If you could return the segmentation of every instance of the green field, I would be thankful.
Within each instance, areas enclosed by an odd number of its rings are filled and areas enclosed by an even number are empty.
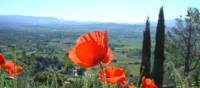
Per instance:
[[[12,51],[10,50],[8,46],[13,45],[16,47],[17,56],[17,60],[20,58],[22,53],[26,51],[26,55],[25,59],[31,56],[31,54],[35,54],[36,58],[43,57],[43,59],[48,61],[48,58],[57,58],[58,62],[60,62],[61,66],[63,66],[60,70],[65,71],[66,70],[64,64],[66,64],[65,55],[68,51],[69,49],[73,47],[76,39],[79,35],[89,31],[95,31],[93,30],[80,30],[76,29],[72,30],[53,30],[49,31],[43,30],[12,30],[12,32],[11,32],[7,30],[1,29],[0,35],[1,41],[0,51],[4,53],[5,54],[7,58],[12,59],[13,57]],[[108,31],[109,41],[109,45],[113,50],[113,60],[111,64],[110,65],[118,66],[126,69],[127,73],[127,76],[131,75],[131,74],[136,77],[139,76],[139,70],[141,59],[141,55],[142,35],[142,31],[137,31],[133,29],[131,30],[127,30],[116,32],[118,31],[110,30]],[[51,69],[53,68],[47,66],[48,69],[42,71],[32,71],[36,73],[31,73],[30,78],[34,80],[34,76],[38,77],[38,74],[42,74],[45,71],[49,73],[50,69],[55,70],[55,68]],[[74,76],[74,74],[70,73],[60,73],[59,72],[58,77],[64,75],[67,81],[67,77],[71,77],[70,78]],[[92,74],[97,72],[97,68],[87,69],[86,72],[92,73]],[[37,70],[37,64],[33,64],[33,68]],[[27,75],[26,71],[25,70],[22,76]],[[56,67],[56,72],[60,69]],[[21,62],[20,63],[24,61],[22,60],[21,60],[17,62]],[[67,60],[67,63],[71,63],[71,62]],[[39,80],[35,80],[37,84]],[[71,64],[67,64],[68,67]]]

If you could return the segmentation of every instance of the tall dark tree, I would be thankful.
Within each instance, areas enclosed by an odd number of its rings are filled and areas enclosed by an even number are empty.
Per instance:
[[[154,55],[154,64],[153,69],[152,76],[156,84],[159,88],[162,88],[163,79],[164,71],[164,66],[163,66],[165,58],[164,53],[164,49],[165,33],[165,27],[164,18],[164,14],[163,7],[160,8],[160,9],[158,21],[156,33],[156,41]]]
[[[151,42],[150,29],[149,16],[146,21],[146,25],[145,29],[143,33],[143,40],[142,55],[142,60],[141,64],[140,71],[141,76],[145,75],[146,77],[150,77],[150,67],[151,69],[150,65],[151,66],[150,62],[151,52]]]

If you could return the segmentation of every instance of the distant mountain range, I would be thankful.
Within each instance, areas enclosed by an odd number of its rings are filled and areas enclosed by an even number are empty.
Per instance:
[[[59,24],[66,23],[72,23],[71,21],[67,21],[65,20],[52,17],[46,17],[30,16],[14,15],[0,15],[0,24],[10,24],[25,25],[39,25],[50,24],[55,23]]]
[[[73,28],[91,28],[99,28],[116,29],[130,29],[130,28],[143,26],[143,28],[145,24],[144,23],[132,24],[125,24],[117,23],[101,22],[83,22],[73,21],[69,21],[62,19],[60,19],[52,17],[46,17],[30,16],[14,15],[0,15],[0,26],[49,26],[53,27],[54,26],[58,27]],[[175,22],[174,20],[168,20],[166,21],[165,22],[167,27],[171,27],[174,26]],[[151,26],[156,27],[157,23],[158,22],[151,22]]]

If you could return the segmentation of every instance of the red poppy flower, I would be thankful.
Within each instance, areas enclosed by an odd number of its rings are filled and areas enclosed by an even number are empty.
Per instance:
[[[144,75],[142,78],[142,88],[157,88],[157,87],[153,81],[153,80],[150,79],[145,77]]]
[[[8,74],[11,78],[15,78],[14,77],[15,74],[16,76],[21,74],[23,70],[23,68],[21,66],[17,65],[16,66],[12,66],[9,70],[8,68]]]
[[[102,81],[104,81],[108,83],[116,83],[123,84],[126,79],[125,76],[125,70],[124,69],[113,66],[107,66],[109,67],[105,67],[104,71],[104,75],[103,77],[103,73],[101,69],[98,74],[99,75],[98,79]]]
[[[74,63],[81,66],[82,67],[90,67],[98,65],[99,63],[108,64],[111,62],[112,57],[112,53],[111,49],[108,48],[108,39],[107,32],[103,31],[95,31],[93,32],[89,32],[80,36],[77,40],[76,43],[76,45],[68,52],[67,57]]]
[[[9,68],[14,67],[14,64],[12,60],[6,60],[4,64],[1,64],[1,68],[7,69],[11,69]]]
[[[0,55],[0,64],[4,64],[5,63],[5,59],[3,54],[1,52]]]

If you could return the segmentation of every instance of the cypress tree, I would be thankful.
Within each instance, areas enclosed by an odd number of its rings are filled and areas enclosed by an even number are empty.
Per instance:
[[[140,70],[141,77],[142,76],[146,75],[144,76],[149,77],[150,77],[150,69],[151,63],[150,65],[151,50],[151,42],[150,29],[149,16],[146,21],[146,25],[145,29],[143,33],[143,40],[142,55],[142,60]]]
[[[156,32],[156,41],[154,55],[154,64],[153,69],[152,76],[156,84],[159,88],[162,88],[163,78],[164,70],[164,66],[163,66],[165,58],[164,53],[164,47],[165,33],[165,29],[164,16],[163,7],[160,8],[160,9],[158,21]]]

